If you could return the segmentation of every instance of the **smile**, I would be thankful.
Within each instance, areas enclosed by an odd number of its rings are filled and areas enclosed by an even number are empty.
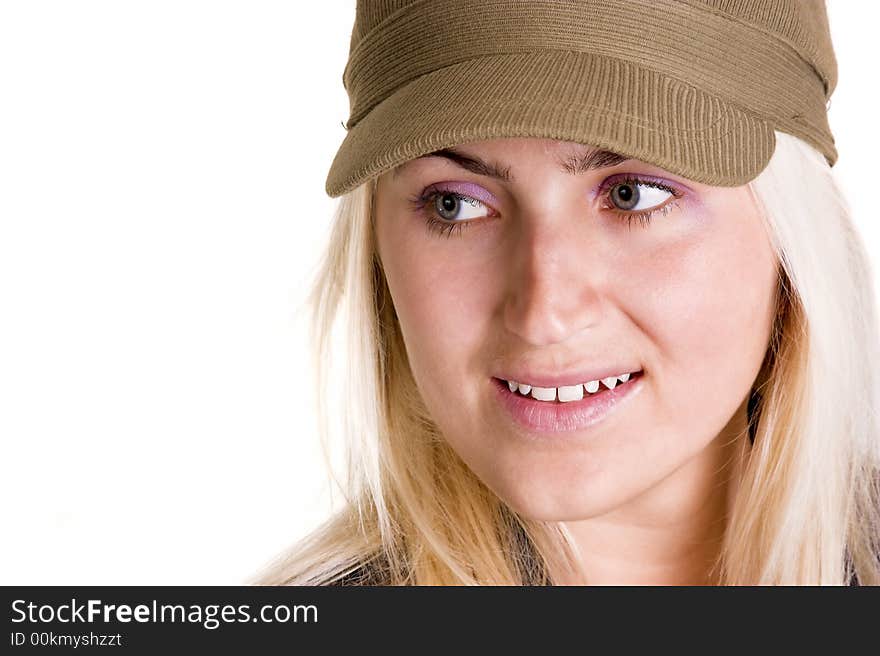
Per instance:
[[[556,388],[538,388],[539,399],[533,396],[535,388],[528,389],[529,396],[525,396],[520,385],[513,392],[511,382],[496,378],[492,379],[496,398],[506,413],[516,425],[530,432],[555,433],[582,430],[595,425],[610,415],[628,400],[635,397],[644,386],[643,381],[644,371],[622,375],[623,381],[618,377],[606,384],[604,378],[594,393],[589,391],[571,401],[561,401]],[[563,396],[571,395],[571,390],[563,392]],[[578,390],[573,390],[575,397]]]
[[[530,395],[537,400],[547,402],[552,402],[556,401],[564,403],[581,400],[585,394],[591,395],[598,394],[605,390],[614,389],[617,385],[628,382],[630,378],[640,375],[642,371],[619,374],[618,375],[591,381],[578,385],[555,387],[543,387],[535,386],[525,383],[518,383],[514,381],[506,381],[511,392],[517,392],[526,396]]]

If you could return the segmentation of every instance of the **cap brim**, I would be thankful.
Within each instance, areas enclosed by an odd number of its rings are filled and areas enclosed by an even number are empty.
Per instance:
[[[484,57],[464,61],[416,78],[376,105],[347,133],[334,158],[326,182],[327,195],[339,197],[373,177],[411,159],[439,149],[477,140],[511,137],[553,138],[599,147],[646,162],[697,182],[718,186],[739,186],[753,179],[765,168],[776,146],[772,125],[683,81],[625,61],[586,53],[552,51]]]

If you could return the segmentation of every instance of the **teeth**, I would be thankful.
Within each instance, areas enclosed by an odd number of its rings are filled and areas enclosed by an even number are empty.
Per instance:
[[[557,388],[543,388],[513,381],[506,381],[511,392],[519,391],[522,395],[530,395],[537,400],[546,401],[557,401]],[[584,387],[589,394],[598,393],[600,380],[595,380],[579,385],[558,387],[558,401],[563,402],[582,400],[584,393]],[[626,382],[631,378],[631,373],[625,373],[618,376],[614,376],[601,379],[601,381],[607,389],[614,389],[618,382]]]
[[[584,391],[584,385],[577,385],[575,386],[564,386],[558,388],[558,395],[559,401],[564,402],[579,400],[583,399]]]
[[[556,401],[556,387],[547,388],[537,387],[531,387],[531,396],[536,399],[542,401]]]

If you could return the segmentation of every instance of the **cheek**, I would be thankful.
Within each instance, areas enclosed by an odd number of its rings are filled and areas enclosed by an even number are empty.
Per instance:
[[[659,385],[659,413],[683,430],[678,434],[691,436],[694,448],[703,445],[722,429],[747,394],[759,370],[767,347],[775,309],[776,264],[769,242],[757,226],[757,217],[714,215],[691,237],[653,253],[648,266],[632,263],[630,270],[638,272],[629,291],[632,302],[634,319],[648,336],[654,365],[655,382]]]
[[[429,410],[444,432],[455,433],[458,422],[477,415],[476,394],[468,386],[485,377],[485,371],[478,375],[480,364],[479,357],[486,342],[491,318],[491,271],[480,264],[480,258],[470,256],[452,257],[457,251],[451,248],[432,248],[431,240],[417,229],[401,235],[380,234],[380,251],[385,271],[413,375]]]

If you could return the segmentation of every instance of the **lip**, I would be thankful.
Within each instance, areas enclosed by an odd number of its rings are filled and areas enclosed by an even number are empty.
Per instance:
[[[562,403],[539,401],[529,396],[524,396],[518,392],[511,392],[506,382],[498,378],[492,378],[492,382],[498,402],[517,425],[532,433],[567,433],[592,427],[606,419],[632,399],[643,389],[644,373],[640,372],[625,383],[619,383],[611,390],[601,387],[602,391],[593,395],[585,391],[583,400]]]

